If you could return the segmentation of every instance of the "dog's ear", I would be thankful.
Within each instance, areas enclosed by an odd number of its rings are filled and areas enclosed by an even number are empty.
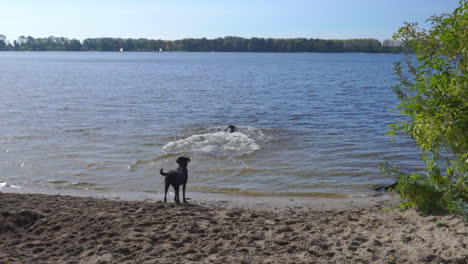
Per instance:
[[[186,158],[188,157],[184,158],[189,162],[191,161],[190,158]]]

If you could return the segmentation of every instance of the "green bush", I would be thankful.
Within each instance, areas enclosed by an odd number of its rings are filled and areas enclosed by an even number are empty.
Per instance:
[[[457,212],[468,217],[468,73],[468,0],[461,0],[458,8],[451,13],[431,17],[428,21],[433,26],[429,29],[420,29],[416,23],[406,23],[393,37],[402,40],[408,52],[405,63],[397,63],[394,68],[399,81],[393,88],[401,103],[396,107],[410,119],[406,121],[398,121],[390,126],[389,136],[394,136],[398,133],[402,133],[414,139],[421,152],[421,158],[426,164],[426,174],[406,173],[385,163],[382,168],[385,173],[398,177],[397,192],[403,200],[402,208],[415,207],[426,213],[432,213],[443,210],[451,212]]]

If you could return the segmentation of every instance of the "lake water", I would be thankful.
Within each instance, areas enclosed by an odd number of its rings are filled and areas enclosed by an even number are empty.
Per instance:
[[[178,155],[190,156],[188,192],[219,193],[242,195],[331,197],[373,196],[372,186],[394,181],[379,172],[378,165],[382,160],[410,170],[417,170],[421,164],[414,162],[418,156],[414,145],[403,137],[391,142],[384,134],[389,124],[399,118],[399,112],[393,109],[398,103],[390,87],[396,82],[393,72],[393,63],[403,59],[399,54],[339,54],[209,53],[121,53],[1,52],[0,57],[0,189],[47,190],[62,192],[69,190],[103,192],[125,192],[143,196],[160,194],[163,190],[163,180],[158,169],[175,169]],[[226,127],[231,124],[238,127],[237,133],[228,133]]]

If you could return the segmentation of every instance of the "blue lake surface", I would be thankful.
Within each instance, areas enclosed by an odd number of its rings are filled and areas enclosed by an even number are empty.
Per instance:
[[[70,189],[103,192],[126,192],[143,195],[163,192],[159,168],[174,169],[176,156],[187,155],[193,160],[189,165],[189,191],[243,195],[331,197],[372,196],[371,188],[376,185],[394,181],[381,173],[378,168],[380,161],[388,161],[409,170],[420,170],[415,145],[408,138],[398,137],[392,142],[385,134],[389,124],[400,118],[399,112],[392,109],[399,103],[390,88],[396,82],[392,64],[404,57],[394,54],[246,53],[140,53],[0,52],[0,189],[17,188],[31,190],[49,189],[58,192]],[[229,134],[226,127],[231,124],[238,126],[237,132]]]

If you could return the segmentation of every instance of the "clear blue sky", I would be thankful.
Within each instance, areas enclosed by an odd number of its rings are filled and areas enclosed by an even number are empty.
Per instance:
[[[451,11],[458,6],[458,0],[234,0],[230,1],[214,0],[70,0],[0,0],[0,34],[6,35],[10,41],[21,35],[30,35],[36,37],[61,36],[83,40],[89,37],[102,37],[145,38],[170,40],[191,37],[199,38],[204,37],[211,38],[228,36],[290,38],[298,37],[332,39],[367,38],[388,39],[405,22],[424,22],[429,16]]]

